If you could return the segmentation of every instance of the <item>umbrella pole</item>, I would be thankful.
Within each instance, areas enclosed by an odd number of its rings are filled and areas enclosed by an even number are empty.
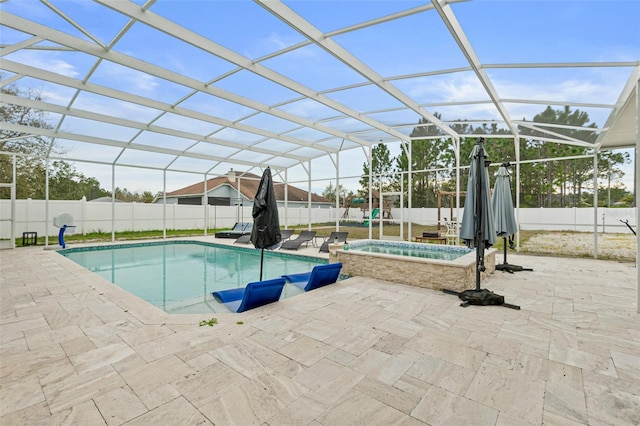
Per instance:
[[[261,249],[260,267],[260,276],[259,281],[262,281],[263,273],[263,264],[264,252],[264,248]]]
[[[484,254],[483,212],[482,197],[483,190],[482,179],[485,156],[482,143],[480,140],[478,143],[479,148],[476,160],[476,192],[475,197],[476,217],[477,217],[476,226],[476,291],[480,291],[481,287],[481,273],[485,270],[483,258]]]
[[[505,271],[511,273],[521,271],[533,271],[533,268],[525,268],[521,266],[517,265],[509,264],[507,261],[507,239],[505,236],[504,241],[504,257],[503,264],[497,264],[495,268],[498,270]]]
[[[459,305],[466,308],[470,305],[497,305],[517,310],[520,310],[519,306],[504,302],[504,297],[496,294],[489,290],[485,289],[481,289],[480,283],[481,277],[481,273],[485,271],[484,258],[485,242],[483,224],[483,220],[488,219],[483,217],[484,207],[482,201],[483,187],[482,183],[484,170],[487,166],[485,159],[486,155],[483,148],[483,138],[478,138],[476,163],[475,208],[476,227],[474,230],[474,236],[476,248],[476,285],[475,290],[466,290],[462,292],[456,292],[451,290],[441,289],[444,293],[457,295],[464,302]]]
[[[496,270],[505,271],[511,273],[518,271],[534,271],[530,268],[524,268],[518,265],[510,265],[507,261],[507,239],[506,235],[503,239],[504,251],[503,260],[503,264],[497,264],[495,267]],[[508,175],[508,167],[511,165],[507,162],[502,164],[506,169]],[[509,177],[509,189],[511,192],[510,177]],[[508,195],[511,196],[511,194]]]
[[[504,252],[503,261],[504,264],[507,264],[507,237],[503,237]]]
[[[514,272],[514,268],[521,268],[521,267],[514,265],[509,265],[507,261],[507,238],[503,237],[504,250],[503,253],[503,264],[497,264],[495,268],[497,269],[495,270],[500,270],[505,271],[509,273],[513,273]]]

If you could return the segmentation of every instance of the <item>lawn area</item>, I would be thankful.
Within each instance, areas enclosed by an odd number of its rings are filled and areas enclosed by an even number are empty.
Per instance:
[[[548,255],[563,257],[593,257],[593,233],[587,233],[567,231],[542,231],[520,230],[520,253]],[[636,254],[635,239],[632,234],[599,234],[598,251],[600,259],[618,260],[628,262],[634,262]],[[116,232],[115,241],[126,241],[152,239],[159,239],[163,237],[162,229],[150,231],[138,231]],[[89,243],[96,242],[111,242],[111,233],[89,233],[84,235],[80,234],[65,235],[65,243],[77,242]],[[348,240],[368,239],[369,227],[356,223],[341,223],[340,230],[348,233]],[[168,238],[199,236],[205,235],[202,229],[192,229],[190,230],[167,230],[166,234]],[[311,229],[316,231],[317,235],[327,237],[336,228],[334,223],[313,224]],[[411,237],[421,236],[423,232],[433,232],[437,230],[437,226],[412,224]],[[399,238],[400,234],[400,224],[388,224],[383,227],[384,237]],[[377,224],[372,229],[372,239],[379,239],[379,230]],[[493,248],[503,251],[503,239],[499,238]],[[217,232],[231,229],[209,229],[207,235],[212,237]],[[49,244],[57,245],[57,236],[49,236]],[[307,230],[308,226],[297,226],[292,228],[297,233],[301,230]],[[44,236],[38,236],[38,245],[44,245],[45,240]],[[408,238],[408,225],[404,224],[404,238]],[[16,247],[22,247],[22,238],[16,238]]]

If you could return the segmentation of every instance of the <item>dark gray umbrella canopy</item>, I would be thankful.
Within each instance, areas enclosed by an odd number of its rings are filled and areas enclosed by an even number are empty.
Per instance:
[[[515,217],[513,201],[512,197],[509,172],[506,166],[502,165],[498,170],[492,197],[492,205],[494,214],[495,226],[495,232],[498,237],[508,237],[515,234],[518,230]]]
[[[254,224],[251,235],[251,241],[256,248],[265,249],[276,248],[282,241],[280,230],[277,202],[273,185],[272,177],[270,168],[267,168],[264,172],[256,194],[254,198],[252,214],[254,220]]]
[[[494,244],[497,240],[491,198],[486,156],[483,146],[484,139],[480,137],[470,156],[471,160],[465,204],[461,230],[461,237],[470,248],[475,248],[476,256],[475,274],[476,278],[476,287],[462,292],[453,292],[442,289],[448,293],[456,294],[464,302],[460,305],[464,307],[470,305],[499,305],[520,310],[519,306],[505,303],[503,296],[496,294],[489,290],[481,288],[481,273],[487,270],[484,261],[484,249]]]
[[[476,203],[481,203],[482,213],[481,217],[483,230],[482,234],[484,239],[484,247],[489,247],[495,243],[497,239],[496,236],[493,211],[491,203],[489,176],[487,169],[484,165],[480,167],[481,179],[481,185],[480,198],[476,189],[477,183],[477,166],[480,149],[479,145],[475,145],[470,155],[471,159],[468,178],[467,193],[466,193],[460,237],[469,248],[475,248],[478,243],[475,239],[476,235],[476,224],[478,217],[476,207]],[[481,159],[483,163],[486,156],[483,155]]]

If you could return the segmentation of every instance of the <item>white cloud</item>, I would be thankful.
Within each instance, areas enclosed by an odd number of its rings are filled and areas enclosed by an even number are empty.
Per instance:
[[[58,53],[50,51],[36,51],[20,50],[9,56],[8,59],[34,67],[58,74],[69,77],[78,77],[79,73],[75,66],[67,61],[61,58]]]
[[[556,70],[503,70],[490,72],[490,79],[500,99],[551,101],[555,103],[595,103],[607,105],[615,103],[615,98],[625,83],[629,73],[629,69],[601,69]],[[419,78],[398,84],[411,96],[423,104],[490,100],[488,94],[473,73],[453,73],[441,76]],[[470,104],[466,105],[428,108],[429,110],[443,113],[443,119],[453,119],[460,117],[486,119],[501,119],[497,109],[490,104]],[[531,119],[545,107],[538,104],[509,104],[508,108],[512,119],[520,119],[524,117]],[[591,108],[589,114],[592,121],[603,124],[610,111],[602,108]]]
[[[453,73],[440,76],[415,79],[413,84],[409,82],[410,85],[407,90],[408,94],[422,103],[459,101],[464,100],[471,100],[488,99],[487,95],[482,86],[474,75],[469,73]]]
[[[258,39],[254,45],[255,47],[255,51],[246,52],[247,57],[254,57],[261,56],[267,53],[275,52],[286,48],[300,42],[301,38],[294,34],[285,36],[272,31],[268,36]],[[313,50],[306,48],[301,48],[287,54],[288,55],[295,55],[298,57],[311,57],[316,55]]]
[[[277,109],[305,118],[317,119],[317,117],[326,117],[328,112],[329,113],[333,111],[333,115],[338,115],[338,113],[323,105],[315,101],[307,99],[284,105]]]
[[[149,93],[154,92],[159,85],[158,79],[150,75],[127,68],[107,61],[103,61],[100,66],[101,71],[106,75],[108,75],[111,82],[119,82],[120,85],[125,85],[129,87],[129,91],[136,92],[142,92]]]

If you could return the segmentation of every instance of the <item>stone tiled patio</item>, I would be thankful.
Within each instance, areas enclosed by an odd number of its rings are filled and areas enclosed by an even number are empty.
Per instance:
[[[510,255],[509,262],[533,268],[534,272],[493,273],[482,285],[505,296],[508,302],[522,306],[520,311],[499,307],[459,307],[458,298],[431,290],[357,277],[242,314],[216,314],[218,325],[199,327],[198,322],[213,315],[167,315],[54,252],[37,247],[0,251],[0,341],[0,422],[3,426],[35,424],[128,425],[210,424],[225,425],[411,425],[541,425],[636,425],[640,423],[640,315],[636,313],[635,264],[606,261]]]

